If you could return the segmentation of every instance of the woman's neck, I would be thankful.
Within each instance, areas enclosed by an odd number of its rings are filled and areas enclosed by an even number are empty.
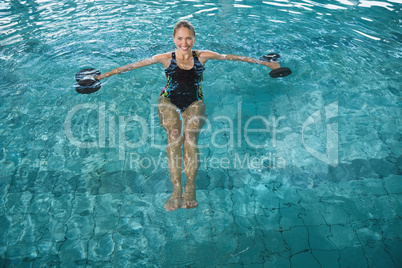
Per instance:
[[[188,50],[190,51],[188,52],[185,54],[184,54],[178,50],[175,51],[176,57],[176,59],[183,60],[188,60],[192,58],[192,50]]]

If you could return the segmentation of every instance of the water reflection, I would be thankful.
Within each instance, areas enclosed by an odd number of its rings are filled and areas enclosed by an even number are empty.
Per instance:
[[[245,18],[251,19],[253,24],[247,23],[252,27],[267,20],[275,24],[281,24],[285,23],[293,25],[302,21],[311,19],[311,12],[315,12],[318,16],[343,15],[338,13],[346,10],[355,12],[351,8],[359,8],[360,13],[367,13],[364,8],[382,8],[389,11],[395,11],[394,3],[400,3],[396,1],[369,1],[337,0],[338,4],[313,1],[309,0],[297,1],[263,1],[259,4],[250,4],[249,2],[226,0],[207,3],[202,3],[198,1],[168,2],[164,5],[147,1],[133,1],[129,4],[124,6],[117,3],[98,2],[74,3],[60,3],[52,0],[27,2],[12,1],[0,3],[0,13],[2,17],[0,24],[0,44],[4,46],[17,44],[22,42],[27,43],[31,38],[43,40],[50,38],[62,38],[69,35],[93,34],[98,31],[105,33],[112,31],[119,31],[119,25],[121,29],[130,28],[134,31],[136,27],[140,27],[145,23],[154,28],[160,28],[168,22],[172,26],[177,19],[188,19],[198,21],[202,24],[213,16],[217,16],[222,19],[217,26],[225,30],[223,34],[227,36],[226,31],[238,24],[242,25]],[[372,17],[365,15],[363,20],[372,21]],[[360,29],[358,31],[369,35],[365,37],[371,38],[371,36]],[[160,19],[156,18],[161,14],[167,15]],[[177,9],[183,10],[178,17]],[[281,26],[273,25],[275,29]],[[124,15],[128,16],[121,20]],[[283,12],[282,16],[278,11]]]

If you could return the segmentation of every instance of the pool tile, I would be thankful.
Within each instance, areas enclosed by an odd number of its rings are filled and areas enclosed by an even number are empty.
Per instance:
[[[61,265],[60,260],[58,255],[54,254],[55,255],[49,255],[41,256],[37,258],[32,262],[33,266],[38,267],[52,267],[59,266]]]
[[[279,200],[277,197],[270,188],[267,187],[263,185],[258,186],[260,187],[254,188],[255,196],[255,202],[257,202],[259,207],[268,209],[279,208]]]
[[[85,215],[89,214],[93,212],[95,207],[95,198],[96,196],[86,193],[80,194],[82,193],[77,193],[71,203],[72,207],[72,213],[75,214],[81,215]]]
[[[380,220],[391,219],[399,217],[397,213],[398,209],[397,204],[391,195],[383,195],[385,196],[381,196],[375,197],[373,199],[373,207],[371,208],[371,212],[374,218]]]
[[[287,187],[284,185],[282,186],[273,188],[272,191],[277,197],[280,201],[282,207],[288,206],[294,204],[298,204],[302,198],[300,197],[299,192],[303,190],[297,187]]]
[[[299,268],[306,267],[312,267],[310,268],[317,267],[321,267],[321,266],[317,259],[314,257],[313,256],[310,250],[305,250],[307,251],[300,252],[294,255],[292,255],[291,260],[291,267],[301,267]]]
[[[361,184],[362,182],[361,188],[364,189],[365,194],[374,195],[383,195],[387,194],[387,192],[384,186],[384,180],[382,179],[372,179],[368,178],[361,181]]]
[[[338,250],[333,242],[329,239],[332,235],[330,231],[330,226],[325,225],[321,225],[319,226],[308,226],[309,237],[309,241],[310,247],[314,250],[315,250],[322,251],[320,250],[336,251]]]
[[[228,209],[232,210],[233,208],[233,204],[234,204],[232,200],[231,193],[226,187],[226,189],[216,188],[216,189],[209,191],[209,195],[214,196],[215,196],[215,199],[213,203],[215,208],[215,210]]]
[[[87,248],[88,240],[84,240],[76,239],[72,240],[70,239],[66,239],[64,243],[62,243],[59,249],[58,255],[63,265],[70,266],[76,266],[76,265],[81,263],[81,265],[85,264],[87,259]]]
[[[269,256],[274,255],[279,255],[282,257],[286,257],[289,262],[290,251],[290,247],[286,242],[281,232],[277,229],[267,229],[262,231],[265,248],[268,252]]]
[[[20,263],[25,261],[28,262],[33,261],[37,256],[37,252],[36,243],[17,243],[19,244],[12,245],[8,247],[7,252],[7,258],[13,262],[14,263]],[[25,256],[24,260],[23,258],[22,260],[21,256]]]
[[[114,230],[116,226],[117,226],[120,218],[113,215],[108,216],[102,215],[98,216],[97,214],[94,219],[93,233],[98,236],[105,234],[110,232],[110,230]]]
[[[131,194],[129,195],[125,195],[123,198],[120,210],[119,211],[119,216],[122,217],[141,217],[144,215],[144,211],[148,206],[149,208],[149,204],[144,201],[139,195],[135,194]],[[169,196],[170,195],[166,195],[166,200]]]
[[[402,257],[400,253],[400,249],[402,248],[402,240],[400,237],[399,239],[387,240],[389,239],[383,240],[385,246],[384,249],[391,257],[392,262],[395,267],[400,267],[402,264]]]
[[[288,267],[291,265],[290,260],[290,259],[288,256],[279,254],[273,254],[268,257],[268,260],[266,260],[263,267],[265,268],[276,267]]]
[[[398,267],[394,260],[391,258],[390,254],[386,250],[383,241],[379,241],[372,243],[369,245],[364,247],[365,254],[367,258],[368,262],[369,267]]]
[[[325,210],[320,212],[323,216],[325,220],[328,225],[339,224],[345,224],[349,222],[349,216],[341,204],[324,202]]]
[[[318,203],[304,204],[303,202],[303,209],[301,213],[300,214],[300,218],[303,219],[303,223],[307,226],[325,225],[326,223],[325,219],[321,213],[321,211],[325,211],[325,205],[321,202],[316,202]]]
[[[392,174],[398,174],[398,169],[395,163],[390,162],[392,161],[387,161],[390,160],[385,158],[381,159],[372,159],[374,158],[370,159],[370,163],[372,164],[373,168],[376,172],[378,174],[382,177],[387,177]]]
[[[399,217],[395,217],[397,218],[378,221],[378,224],[381,225],[382,231],[382,235],[384,239],[391,240],[399,241],[402,240],[402,235],[400,231],[399,231],[402,227],[402,219]]]
[[[294,206],[285,207],[281,207],[279,210],[280,216],[281,214],[280,221],[280,225],[283,229],[284,230],[288,230],[296,226],[304,226],[304,222],[302,218],[301,219],[301,214],[303,214],[303,212],[302,208],[296,205],[292,205]]]
[[[122,200],[122,195],[120,194],[116,194],[112,193],[110,194],[105,194],[97,195],[95,198],[95,210],[96,214],[100,216],[103,215],[111,215],[118,216],[119,214],[119,210],[121,206]]]
[[[369,220],[373,218],[373,216],[371,210],[372,207],[371,204],[372,199],[368,196],[359,195],[355,195],[356,197],[349,198],[349,199],[345,201],[345,203],[344,207],[346,212],[349,216],[351,222],[361,222]]]
[[[231,256],[230,263],[239,263],[239,260],[247,266],[259,264],[260,268],[264,262],[265,256],[265,252],[263,251],[264,247],[264,241],[259,238],[259,234],[252,235],[248,234],[247,235],[243,233],[239,236],[239,242],[235,252],[231,253],[230,258]]]
[[[38,252],[38,257],[41,258],[45,258],[48,256],[56,256],[58,252],[58,245],[56,242],[47,240],[41,240],[39,241],[38,242],[37,248]]]
[[[209,182],[208,187],[207,185],[208,190],[212,190],[216,188],[228,188],[226,187],[229,182],[229,178],[227,173],[221,170],[215,169],[211,169],[213,170],[208,170],[205,175],[209,178]]]
[[[391,175],[391,176],[384,178],[385,185],[385,189],[386,187],[388,193],[398,194],[402,194],[402,176],[400,175]]]
[[[30,213],[40,214],[43,213],[47,213],[49,210],[52,202],[53,194],[49,193],[35,193],[37,194],[33,195],[32,199],[30,202],[27,212]]]
[[[88,243],[88,259],[97,262],[106,262],[111,260],[111,256],[113,253],[115,249],[115,243],[113,239],[113,235],[109,233],[104,233],[106,234],[92,236]]]
[[[47,241],[62,242],[66,239],[65,236],[66,236],[67,228],[65,220],[59,221],[60,220],[53,217],[52,217],[48,223],[42,227],[43,233],[42,237],[41,235],[41,240]]]
[[[294,227],[289,230],[287,230],[283,231],[283,236],[286,243],[289,247],[290,247],[292,256],[301,252],[310,250],[310,247],[308,241],[308,229],[305,227]]]
[[[255,216],[260,229],[266,231],[272,230],[277,231],[281,230],[280,221],[281,217],[282,217],[279,210],[277,209],[263,209],[263,212],[265,215],[260,214]]]
[[[65,235],[65,236],[68,240],[87,239],[88,239],[94,235],[95,219],[94,221],[93,215],[87,215],[85,216],[80,215],[76,216],[73,216],[67,220],[66,225],[67,229]]]
[[[324,251],[326,250],[312,250],[312,253],[315,258],[319,262],[322,267],[329,267],[327,268],[336,267],[340,267],[339,261],[340,257],[340,253],[336,250]]]
[[[328,240],[339,250],[341,251],[348,247],[352,246],[355,247],[362,247],[361,243],[356,234],[356,230],[351,226],[347,224],[343,225],[341,224],[337,224],[335,225],[331,225],[330,228],[330,235],[328,236]]]
[[[298,190],[298,195],[300,195],[301,199],[304,203],[311,204],[318,203],[316,202],[321,202],[321,197],[319,194],[318,189],[310,188],[303,188],[302,190]]]
[[[234,197],[236,198],[237,202],[234,203],[233,208],[233,213],[240,216],[240,217],[249,215],[254,213],[255,202],[253,196],[253,190],[250,188],[246,188],[238,189],[234,188],[232,191]]]
[[[100,182],[100,185],[98,189],[98,193],[101,194],[121,193],[124,191],[124,187],[120,182],[120,173],[112,173],[107,176],[103,176],[99,178]]]

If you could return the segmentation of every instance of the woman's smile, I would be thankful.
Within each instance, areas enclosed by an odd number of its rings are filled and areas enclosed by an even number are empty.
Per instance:
[[[191,56],[191,50],[194,44],[196,38],[192,32],[187,28],[183,27],[182,27],[177,30],[177,31],[173,37],[173,39],[176,45],[177,49],[180,54],[185,55]]]

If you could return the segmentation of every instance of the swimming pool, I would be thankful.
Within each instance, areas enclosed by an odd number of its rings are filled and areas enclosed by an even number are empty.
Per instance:
[[[369,267],[400,267],[402,202],[400,126],[402,34],[400,1],[273,1],[74,1],[0,1],[0,190],[0,265],[4,267],[80,266],[99,267]],[[200,136],[201,166],[196,180],[199,208],[164,212],[163,205],[171,190],[164,151],[165,135],[159,126],[155,110],[156,98],[166,82],[162,67],[154,65],[107,79],[99,92],[89,95],[78,95],[73,88],[75,72],[85,67],[95,67],[105,72],[122,65],[174,49],[171,36],[174,23],[180,19],[188,19],[195,25],[197,33],[196,49],[208,49],[222,53],[246,55],[258,58],[270,52],[281,53],[281,64],[292,69],[294,74],[283,79],[270,79],[266,67],[236,62],[207,62],[203,87],[209,122]]]

